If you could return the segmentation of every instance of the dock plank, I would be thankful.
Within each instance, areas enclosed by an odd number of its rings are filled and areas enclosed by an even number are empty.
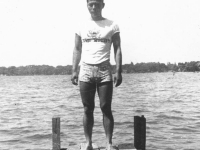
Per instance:
[[[130,143],[127,143],[123,144],[115,145],[117,148],[117,150],[137,150],[134,146],[134,144]],[[81,150],[81,147],[82,149],[85,145],[85,143],[82,143],[78,145],[70,146],[66,149],[68,150]],[[104,146],[99,146],[95,143],[93,143],[93,146],[94,150],[106,150],[106,147]]]

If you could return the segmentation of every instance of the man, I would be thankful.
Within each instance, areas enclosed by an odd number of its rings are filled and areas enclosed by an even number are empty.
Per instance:
[[[105,131],[107,143],[107,150],[111,150],[115,148],[112,145],[112,137],[114,125],[114,121],[111,109],[112,98],[113,88],[112,75],[110,61],[110,53],[111,45],[113,44],[115,60],[116,62],[116,73],[114,79],[114,83],[115,87],[120,85],[122,81],[122,77],[121,73],[122,69],[122,56],[120,42],[119,26],[112,21],[107,19],[102,16],[102,10],[105,4],[104,4],[103,0],[87,0],[87,7],[92,18],[80,23],[81,25],[77,30],[75,36],[75,47],[73,53],[73,61],[72,76],[71,80],[74,85],[78,85],[78,76],[79,80],[80,92],[82,101],[84,108],[83,124],[86,141],[85,150],[92,150],[92,130],[94,122],[93,112],[95,106],[94,101],[96,90],[98,94],[100,101],[100,107],[102,111],[103,115],[103,123]],[[81,66],[79,76],[78,75],[78,65],[81,59]]]

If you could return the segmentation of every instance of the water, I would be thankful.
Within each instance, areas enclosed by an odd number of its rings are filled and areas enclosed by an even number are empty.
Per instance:
[[[146,150],[176,150],[189,149],[200,150],[200,100],[200,73],[176,73],[173,77],[173,73],[147,73],[145,74],[123,74],[123,83],[119,88],[114,88],[113,103],[113,113],[115,120],[115,125],[113,141],[116,144],[133,142],[133,116],[138,115],[144,115],[147,120],[147,133]],[[82,122],[82,115],[83,111],[79,91],[77,86],[73,86],[70,81],[70,76],[0,76],[0,149],[17,150],[23,150],[27,149],[36,150],[50,150],[52,147],[51,135],[52,131],[52,117],[61,117],[61,133],[62,147],[66,147],[69,145],[74,145],[85,141],[83,133]],[[104,146],[106,141],[103,127],[102,126],[102,115],[99,106],[99,100],[96,95],[95,121],[94,128],[93,141],[98,144]]]

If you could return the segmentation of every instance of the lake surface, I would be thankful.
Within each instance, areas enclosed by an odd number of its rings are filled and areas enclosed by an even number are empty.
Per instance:
[[[200,150],[200,73],[176,73],[173,77],[173,73],[145,73],[143,74],[123,74],[123,83],[119,88],[114,88],[113,103],[112,107],[115,120],[115,126],[113,140],[114,144],[129,143],[134,142],[133,128],[133,117],[137,115],[144,115],[147,121],[146,149],[149,150]],[[0,76],[0,150],[23,150],[27,149],[36,150],[50,150],[52,147],[52,141],[51,137],[52,129],[52,117],[61,117],[61,147],[78,144],[85,141],[82,124],[82,118],[83,110],[78,87],[71,85],[70,76]],[[102,115],[99,106],[99,99],[96,95],[95,104],[95,120],[93,137],[93,141],[100,145],[105,145],[105,136],[102,124]]]

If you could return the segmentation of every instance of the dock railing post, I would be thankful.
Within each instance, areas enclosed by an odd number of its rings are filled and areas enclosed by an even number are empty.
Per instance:
[[[60,118],[52,118],[52,143],[53,149],[51,150],[60,150],[61,145],[60,142]]]
[[[134,145],[137,150],[145,150],[146,148],[146,119],[142,114],[142,117],[138,116],[134,116]]]

